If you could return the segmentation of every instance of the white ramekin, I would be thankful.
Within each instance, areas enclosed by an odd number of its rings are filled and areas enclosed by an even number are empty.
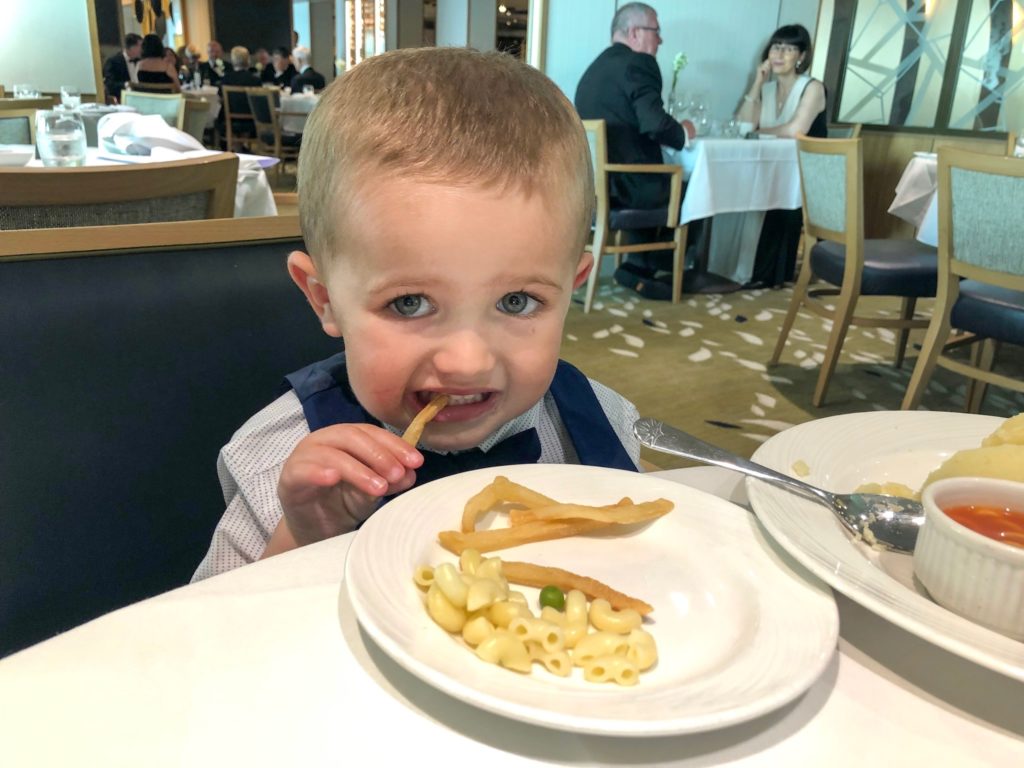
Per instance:
[[[914,572],[936,603],[972,621],[1018,640],[1024,640],[1024,548],[1003,543],[978,533],[956,522],[945,514],[941,509],[970,504],[1024,509],[1024,483],[993,479],[964,477],[940,480],[926,487],[922,496],[926,522],[919,535],[914,554]]]

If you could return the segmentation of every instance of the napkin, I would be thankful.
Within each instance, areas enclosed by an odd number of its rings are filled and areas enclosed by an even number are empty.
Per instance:
[[[98,122],[97,129],[99,147],[107,152],[125,155],[151,155],[153,148],[163,148],[181,152],[203,149],[203,145],[191,135],[170,126],[161,116],[119,112],[102,116]]]

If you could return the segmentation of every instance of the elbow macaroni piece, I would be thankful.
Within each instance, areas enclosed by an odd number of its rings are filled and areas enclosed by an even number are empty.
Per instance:
[[[607,600],[598,598],[592,601],[589,614],[590,621],[598,631],[612,632],[618,634],[627,634],[633,630],[639,628],[642,622],[642,617],[635,609],[614,610]]]
[[[625,686],[635,685],[639,678],[639,671],[634,663],[622,656],[613,655],[594,658],[584,665],[584,679],[593,682],[605,682],[612,681]]]
[[[523,673],[529,673],[535,660],[556,676],[569,677],[574,666],[582,667],[584,679],[591,682],[614,682],[623,686],[636,685],[640,672],[656,664],[658,654],[654,637],[641,628],[642,616],[632,609],[614,610],[607,600],[596,599],[589,604],[581,590],[570,590],[566,595],[564,612],[548,606],[542,607],[539,619],[531,610],[524,594],[510,590],[501,570],[500,557],[483,558],[476,550],[467,549],[460,555],[458,570],[451,562],[435,566],[421,565],[414,570],[414,582],[426,592],[426,607],[431,618],[447,632],[461,635],[463,641],[484,661]]]
[[[593,659],[610,656],[620,656],[624,658],[628,650],[628,643],[626,638],[617,634],[606,632],[594,632],[586,635],[579,640],[574,649],[573,660],[576,665],[583,666]]]
[[[557,625],[544,620],[531,617],[517,617],[510,622],[508,629],[521,640],[528,643],[533,642],[539,643],[546,653],[552,653],[562,650],[564,646],[564,640],[561,628]]]
[[[657,660],[658,653],[654,637],[642,629],[633,629],[627,639],[628,650],[625,657],[635,664],[640,671],[644,671],[654,665]]]
[[[476,651],[478,657],[488,662],[521,672],[529,672],[531,668],[531,659],[524,643],[507,630],[496,630],[494,634],[484,640],[477,646]]]

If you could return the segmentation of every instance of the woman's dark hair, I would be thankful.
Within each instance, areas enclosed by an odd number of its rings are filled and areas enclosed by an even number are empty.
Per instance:
[[[147,34],[142,38],[141,58],[162,58],[164,55],[164,46],[160,36],[153,34]]]
[[[768,58],[772,46],[776,44],[792,45],[798,48],[801,53],[801,60],[796,67],[796,73],[801,74],[810,69],[812,56],[812,46],[809,32],[804,26],[797,24],[782,26],[773,33],[761,56],[762,61]]]

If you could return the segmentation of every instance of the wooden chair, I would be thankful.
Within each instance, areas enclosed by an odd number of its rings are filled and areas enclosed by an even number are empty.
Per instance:
[[[24,109],[22,110],[8,110],[0,111],[0,144],[35,144],[35,117],[37,109]]]
[[[1019,356],[1024,345],[1024,233],[1024,163],[1015,158],[999,157],[943,148],[938,154],[938,212],[939,216],[938,289],[932,317],[902,405],[904,409],[917,408],[936,365],[969,377],[966,405],[969,412],[979,411],[988,383],[1024,393],[1024,382],[992,371],[994,361],[1001,344],[1014,345]],[[969,363],[944,355],[953,327],[965,335],[950,346],[976,344]]]
[[[859,138],[861,133],[862,123],[843,124],[832,123],[827,126],[828,139],[845,138]]]
[[[247,93],[256,130],[256,149],[259,153],[271,155],[281,159],[276,168],[279,178],[285,162],[298,159],[301,142],[301,135],[282,132],[280,120],[281,114],[277,108],[279,90],[264,88],[250,88]]]
[[[52,109],[54,104],[54,97],[18,98],[5,97],[0,99],[0,111],[14,110],[39,109]]]
[[[143,223],[233,217],[239,159],[231,153],[166,163],[65,168],[0,168],[0,230],[12,230]]]
[[[1018,137],[1016,133],[1009,132],[1007,136],[1006,151],[1006,157],[1013,157],[1016,146],[1016,142]]]
[[[927,320],[913,317],[917,298],[934,296],[937,276],[936,249],[913,240],[864,240],[863,157],[861,139],[798,139],[798,155],[802,191],[806,253],[770,364],[777,365],[798,312],[804,307],[832,321],[830,336],[812,401],[815,406],[822,406],[849,325],[897,329],[895,363],[898,368],[904,358],[909,329],[927,327]],[[854,315],[860,296],[890,296],[902,299],[898,318]],[[814,276],[824,280],[831,287],[808,289]],[[822,295],[837,297],[831,310],[819,299]]]
[[[171,127],[182,129],[184,117],[184,98],[180,93],[170,94],[164,94],[150,93],[133,90],[125,90],[122,95],[123,105],[135,107],[142,114],[160,115]]]
[[[618,266],[622,254],[673,250],[672,284],[672,303],[678,303],[682,294],[683,265],[688,225],[679,223],[682,194],[682,166],[668,164],[612,164],[607,161],[606,125],[604,120],[584,120],[594,171],[597,202],[591,243],[585,248],[593,254],[594,264],[587,281],[583,312],[590,312],[604,255],[613,255]],[[670,176],[670,195],[667,208],[647,210],[624,210],[611,208],[609,185],[609,173],[664,173]],[[637,244],[623,244],[624,230],[657,228],[662,227],[673,230],[672,240]]]
[[[222,86],[223,113],[225,130],[225,147],[227,151],[246,150],[253,137],[259,131],[255,128],[253,115],[247,95],[249,88],[242,86]]]
[[[202,143],[211,107],[211,103],[203,99],[185,98],[184,103],[184,110],[182,124],[182,129]]]

